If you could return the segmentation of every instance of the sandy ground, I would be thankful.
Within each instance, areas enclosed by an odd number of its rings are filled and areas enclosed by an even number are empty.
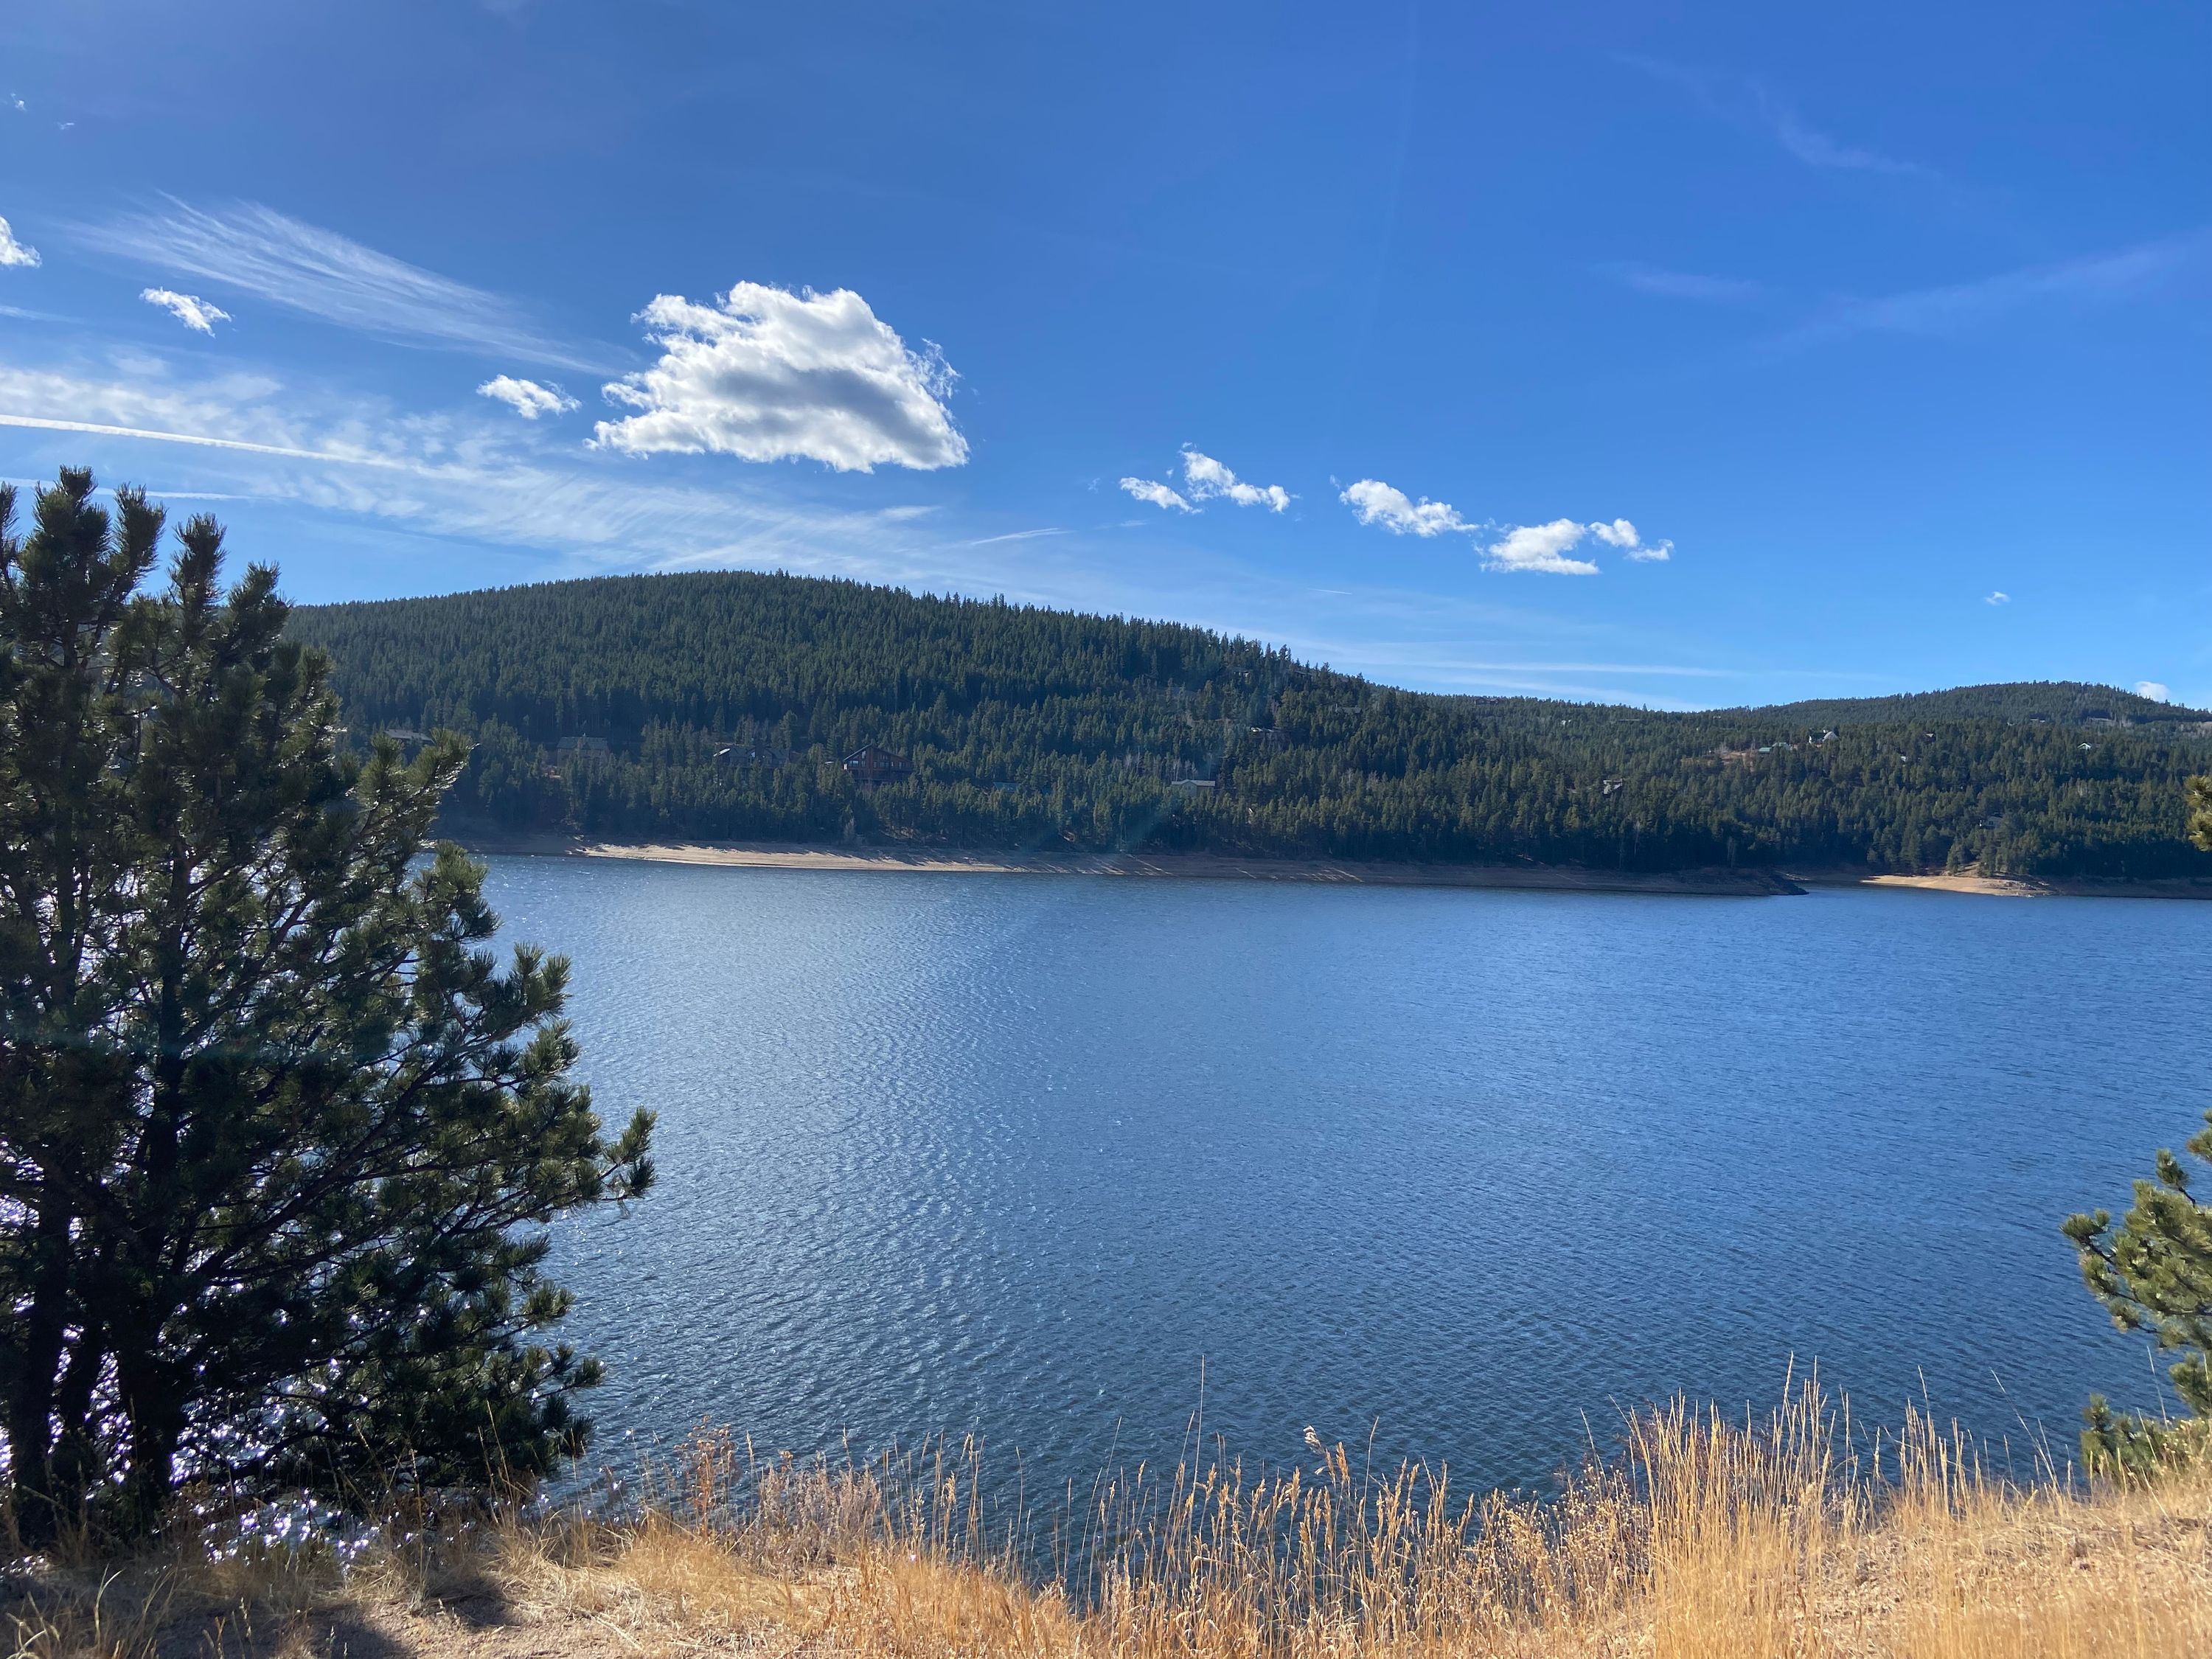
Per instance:
[[[1788,872],[1788,880],[1810,886],[1858,885],[1921,890],[2002,897],[2081,896],[2212,900],[2212,881],[2184,878],[2135,881],[2099,878],[2055,879],[1981,876],[1974,873],[1917,875],[1869,875],[1845,869]]]
[[[930,848],[826,848],[741,842],[611,842],[544,836],[512,841],[465,836],[473,851],[594,857],[740,867],[866,872],[1016,873],[1277,881],[1356,885],[1445,887],[1741,896],[1802,893],[1808,886],[1871,886],[2004,897],[2083,896],[2212,900],[2212,880],[2185,878],[2138,880],[1984,877],[1970,871],[1955,874],[1871,874],[1848,866],[1790,871],[1708,868],[1668,872],[1635,872],[1533,864],[1450,865],[1323,860],[1239,859],[1199,854],[1012,853]]]
[[[2053,1659],[2061,1655],[2163,1659],[2212,1651],[2212,1545],[2201,1490],[2107,1496],[2097,1503],[1982,1503],[1957,1520],[1947,1510],[1836,1539],[1801,1559],[1759,1532],[1736,1565],[1662,1595],[1479,1650],[1525,1659],[1824,1656],[1830,1659]],[[711,1540],[675,1539],[648,1560],[554,1570],[526,1562],[441,1574],[411,1594],[331,1592],[292,1611],[199,1608],[149,1623],[125,1616],[98,1640],[80,1618],[77,1641],[25,1640],[23,1659],[1083,1659],[1114,1650],[1085,1643],[1066,1620],[976,1573],[878,1562],[866,1573],[830,1567],[775,1571],[719,1555]],[[1344,1659],[1401,1659],[1438,1651],[1428,1644],[1365,1644],[1347,1634]],[[1206,1656],[1250,1652],[1218,1632],[1169,1650]],[[11,1610],[0,1595],[0,1629]]]
[[[440,1598],[413,1608],[376,1603],[343,1605],[299,1616],[274,1643],[260,1632],[223,1644],[223,1659],[258,1659],[273,1649],[276,1656],[335,1659],[636,1659],[639,1655],[793,1653],[805,1644],[768,1632],[740,1633],[629,1627],[632,1621],[584,1612],[545,1613],[516,1608],[495,1590],[482,1595]],[[157,1659],[213,1659],[218,1643],[204,1624],[186,1632],[166,1632]]]
[[[844,1650],[838,1644],[797,1632],[770,1627],[736,1632],[635,1625],[629,1620],[602,1613],[580,1613],[521,1620],[489,1608],[439,1605],[414,1613],[387,1607],[349,1610],[301,1620],[289,1644],[299,1659],[678,1659],[678,1656],[745,1656],[747,1659],[832,1659]],[[211,1659],[205,1646],[188,1659]],[[947,1659],[955,1659],[957,1650],[947,1647]]]
[[[614,842],[546,836],[512,838],[462,832],[459,837],[473,852],[629,860],[733,867],[850,872],[1006,873],[1249,880],[1401,887],[1440,887],[1735,896],[1799,894],[1814,886],[1869,886],[2002,897],[2081,896],[2212,900],[2212,880],[2185,878],[2142,880],[1985,877],[1970,871],[1954,874],[1874,874],[1850,866],[1788,870],[1705,868],[1668,872],[1637,872],[1531,864],[1463,865],[1296,859],[1238,859],[1200,854],[1014,853],[934,848],[821,847],[729,842]]]
[[[738,842],[625,843],[542,839],[509,842],[468,837],[475,851],[607,858],[736,867],[862,872],[1005,873],[1273,881],[1352,885],[1446,887],[1735,896],[1792,894],[1803,890],[1771,871],[1710,869],[1650,873],[1519,864],[1470,866],[1316,860],[1241,860],[1204,854],[1011,854],[939,848],[810,848]]]

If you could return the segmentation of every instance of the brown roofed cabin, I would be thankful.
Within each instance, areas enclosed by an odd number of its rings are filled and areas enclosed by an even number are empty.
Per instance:
[[[914,769],[909,757],[874,745],[866,746],[844,757],[840,763],[863,789],[901,782],[911,775]]]

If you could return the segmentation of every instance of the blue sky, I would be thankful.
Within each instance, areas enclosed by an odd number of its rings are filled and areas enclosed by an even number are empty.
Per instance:
[[[15,0],[0,44],[0,475],[33,480],[71,460],[223,517],[235,556],[275,560],[300,600],[416,593],[604,572],[727,566],[786,568],[1207,623],[1401,684],[1702,706],[2043,677],[2153,684],[2212,705],[2212,12],[2201,5],[744,5],[672,0],[240,4]]]

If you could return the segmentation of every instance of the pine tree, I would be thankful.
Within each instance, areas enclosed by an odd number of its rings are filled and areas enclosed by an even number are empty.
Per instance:
[[[2186,1442],[2212,1444],[2204,1427],[2212,1422],[2212,1208],[2191,1194],[2190,1171],[2170,1149],[2160,1148],[2154,1158],[2155,1179],[2134,1182],[2134,1204],[2115,1229],[2107,1211],[2069,1218],[2063,1231],[2076,1247],[2085,1281],[2123,1330],[2150,1332],[2160,1349],[2183,1352],[2168,1374],[2197,1423],[2185,1437],[2177,1437],[2164,1423],[2142,1416],[2114,1413],[2102,1396],[2092,1396],[2082,1441],[2085,1461],[2094,1471],[2124,1475],[2148,1474]],[[2212,778],[2193,777],[2187,781],[2191,836],[2197,846],[2212,851]],[[2212,1165],[2212,1110],[2207,1110],[2206,1127],[2185,1145],[2196,1159]]]
[[[408,761],[391,738],[347,753],[323,659],[283,637],[287,609],[266,567],[219,592],[222,531],[206,517],[185,524],[164,591],[150,589],[164,515],[130,489],[103,510],[88,471],[64,470],[18,541],[13,489],[0,487],[0,1391],[14,1521],[29,1542],[83,1527],[125,1539],[155,1529],[180,1481],[216,1480],[244,1497],[305,1486],[335,1492],[480,1480],[489,1463],[526,1480],[580,1449],[587,1428],[570,1403],[598,1369],[567,1346],[539,1340],[569,1303],[541,1273],[547,1221],[564,1210],[641,1194],[652,1182],[647,1115],[603,1138],[562,1014],[566,963],[524,947],[501,969],[477,866],[428,836],[440,799],[465,764],[465,745],[442,735]]]

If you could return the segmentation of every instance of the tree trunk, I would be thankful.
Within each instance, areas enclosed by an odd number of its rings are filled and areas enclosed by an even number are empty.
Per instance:
[[[103,1484],[100,1450],[91,1417],[93,1398],[106,1362],[104,1328],[95,1316],[88,1316],[87,1325],[70,1348],[55,1401],[56,1436],[50,1460],[50,1483],[64,1528],[83,1524],[85,1496]]]
[[[55,1387],[67,1328],[70,1214],[57,1194],[46,1190],[33,1243],[38,1258],[31,1305],[22,1322],[22,1350],[16,1360],[9,1404],[8,1434],[16,1522],[25,1544],[37,1545],[52,1541],[60,1521],[59,1494],[54,1491],[51,1454]]]
[[[118,1387],[127,1429],[127,1458],[117,1528],[125,1538],[139,1539],[155,1533],[165,1516],[173,1490],[176,1459],[184,1426],[184,1389],[167,1367],[152,1361],[157,1331],[138,1340],[118,1340]]]

